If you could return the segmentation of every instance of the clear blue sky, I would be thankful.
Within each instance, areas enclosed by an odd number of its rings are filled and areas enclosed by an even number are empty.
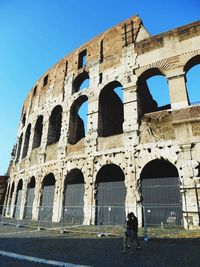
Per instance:
[[[166,1],[158,0],[146,1],[138,0],[103,0],[99,1],[93,0],[4,0],[0,0],[0,128],[0,175],[6,172],[10,159],[10,155],[12,148],[16,141],[17,131],[20,115],[23,103],[29,91],[37,80],[45,71],[70,52],[95,36],[118,23],[131,16],[137,14],[141,17],[146,28],[153,35],[181,26],[200,19],[200,0],[170,0]]]

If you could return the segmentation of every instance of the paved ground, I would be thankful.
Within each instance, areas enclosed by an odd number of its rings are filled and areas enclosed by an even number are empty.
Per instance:
[[[4,226],[1,226],[0,243],[0,250],[8,251],[31,256],[76,264],[85,265],[96,267],[179,267],[200,267],[199,254],[200,250],[200,238],[158,239],[153,239],[146,242],[142,241],[142,251],[135,250],[133,255],[128,254],[124,255],[121,252],[123,245],[122,237],[105,237],[99,238],[95,235],[88,238],[84,237],[78,237],[74,234],[63,234],[44,231],[26,231],[18,233],[11,232],[7,234],[3,232]],[[10,258],[0,256],[0,266],[5,267],[23,267],[27,266],[31,267],[48,266],[48,265],[15,260]]]

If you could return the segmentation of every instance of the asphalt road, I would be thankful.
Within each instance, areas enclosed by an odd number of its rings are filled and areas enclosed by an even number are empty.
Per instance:
[[[17,234],[11,234],[0,237],[0,250],[12,252],[30,256],[59,261],[95,267],[184,267],[200,267],[199,256],[200,240],[199,238],[159,239],[153,239],[147,242],[141,241],[142,250],[136,250],[132,256],[128,253],[124,255],[121,253],[123,245],[123,239],[120,237],[106,237],[98,238],[96,235],[89,238],[82,238],[69,234],[62,234],[54,233],[54,234],[44,231],[36,232],[25,232]],[[5,267],[15,267],[50,266],[50,265],[27,262],[0,256],[0,266]]]

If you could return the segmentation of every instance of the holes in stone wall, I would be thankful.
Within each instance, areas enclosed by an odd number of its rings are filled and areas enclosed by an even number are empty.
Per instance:
[[[26,130],[24,144],[22,156],[22,158],[25,158],[27,155],[28,150],[29,146],[29,143],[31,131],[31,124],[29,124]]]
[[[85,67],[87,62],[87,50],[86,49],[84,50],[83,51],[79,53],[78,60],[78,69]]]
[[[35,96],[37,92],[37,85],[36,85],[33,90],[33,96]]]
[[[103,38],[100,43],[100,54],[99,63],[102,63],[104,58],[103,47]]]
[[[41,143],[42,134],[43,126],[43,116],[39,116],[36,122],[35,129],[34,133],[33,144],[32,148],[34,149],[35,148],[40,147]]]
[[[62,120],[62,107],[59,105],[53,109],[53,110],[49,119],[49,125],[48,132],[47,145],[50,145],[59,141],[61,132]]]
[[[117,81],[113,81],[105,86],[102,90],[99,97],[99,108],[98,113],[99,111],[98,124],[98,134],[100,137],[104,137],[122,133],[123,132],[123,128],[124,114],[122,96],[123,96],[122,91],[122,85],[118,82]]]
[[[80,96],[73,104],[70,111],[69,131],[68,143],[73,144],[77,143],[80,140],[85,137],[87,130],[87,122],[88,104],[88,100],[87,96],[83,95],[84,96]]]
[[[49,77],[49,75],[46,75],[43,80],[43,87],[47,85]]]
[[[200,55],[197,55],[188,61],[184,67],[185,74],[185,78],[188,96],[189,102],[191,105],[198,104],[200,103],[200,89],[199,91],[200,83]]]

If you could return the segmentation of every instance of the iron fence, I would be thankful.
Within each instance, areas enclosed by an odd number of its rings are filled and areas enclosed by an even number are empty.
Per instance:
[[[83,225],[84,221],[84,210],[83,206],[64,206],[62,211],[59,222],[52,222],[53,212],[53,206],[45,206],[39,207],[37,220],[33,220],[32,215],[32,206],[26,206],[23,210],[28,210],[29,216],[26,216],[22,219],[19,218],[20,214],[20,207],[16,206],[14,209],[9,207],[4,206],[0,215],[1,225],[7,225],[16,226],[20,232],[22,228],[28,227],[36,230],[47,229],[57,230],[63,232],[72,229],[80,230],[85,228],[89,232],[103,233],[110,232],[116,233],[121,236],[123,235],[126,227],[126,219],[124,206],[106,206],[88,207],[88,210],[94,221],[90,221],[87,226]],[[187,207],[187,214],[177,205],[148,205],[142,207],[138,213],[139,225],[139,237],[146,240],[154,236],[162,236],[168,233],[183,231],[184,220],[191,219],[191,214],[198,220],[198,213],[195,206]],[[10,215],[11,211],[13,215],[12,219]],[[190,216],[186,216],[188,213]],[[198,225],[197,221],[196,225]]]

